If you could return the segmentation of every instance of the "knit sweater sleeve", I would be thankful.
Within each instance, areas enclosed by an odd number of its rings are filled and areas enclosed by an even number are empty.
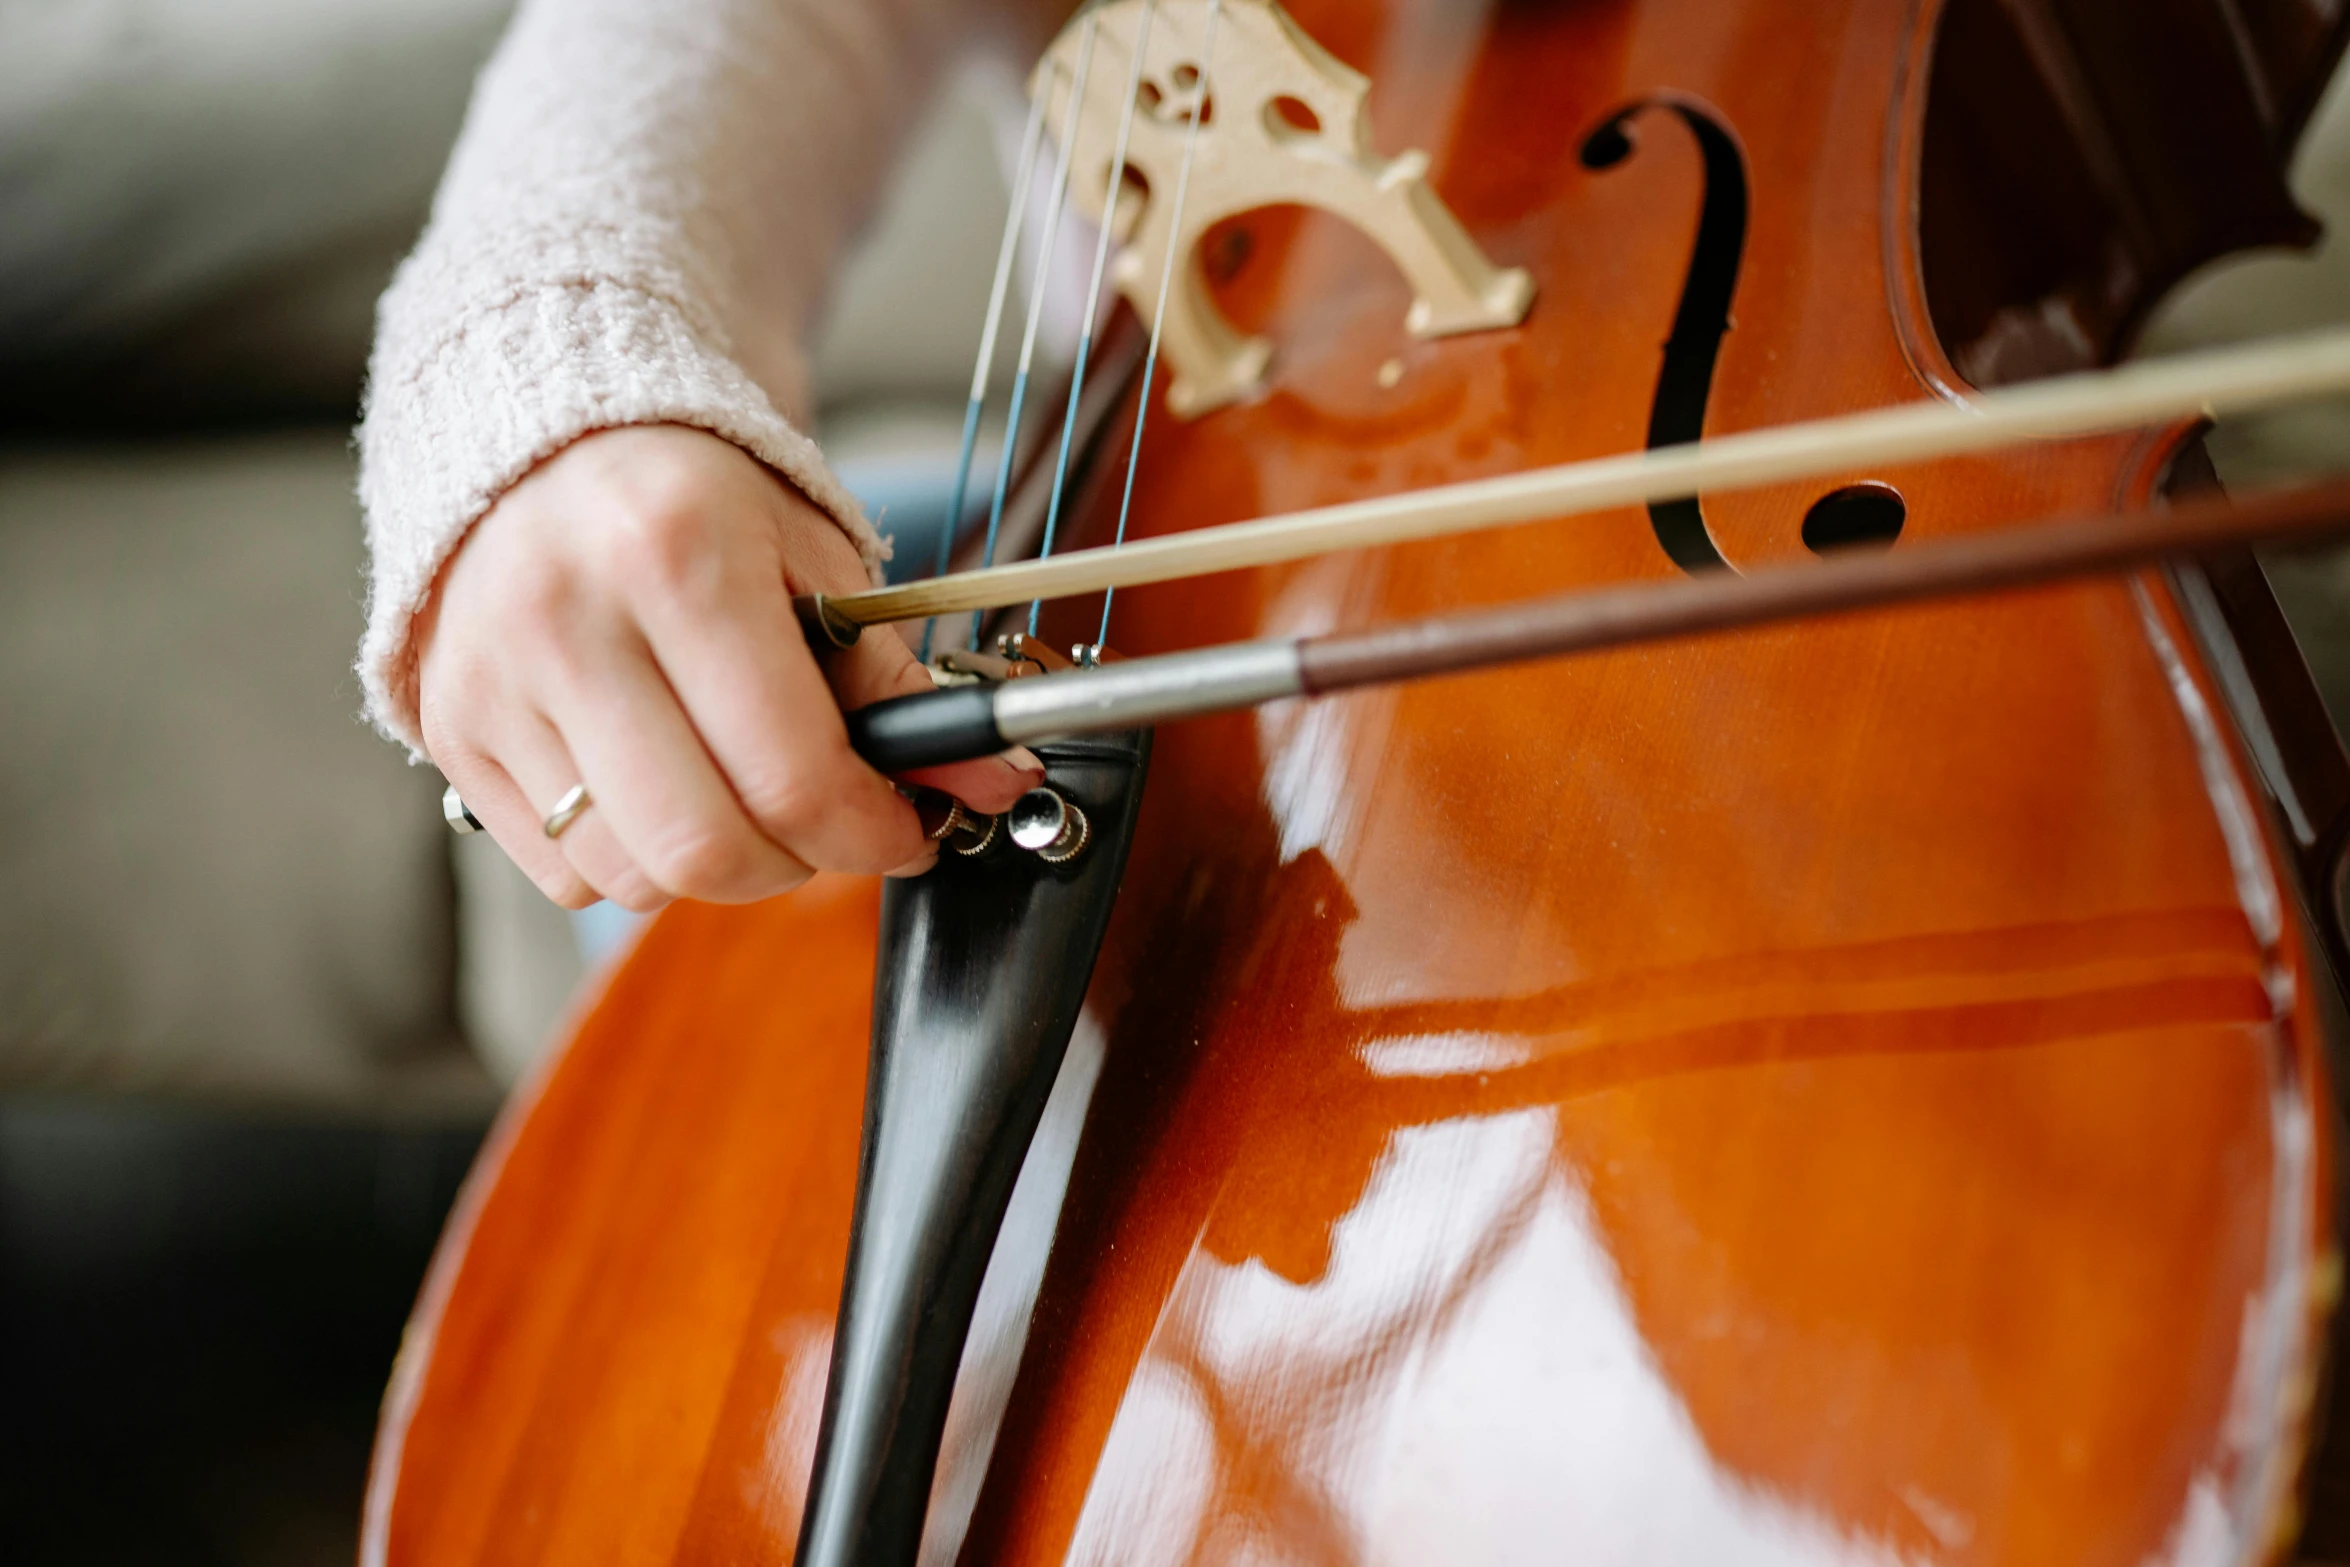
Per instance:
[[[412,626],[445,559],[500,494],[538,462],[592,429],[662,421],[701,427],[743,446],[832,514],[875,568],[887,549],[793,421],[807,402],[801,337],[836,254],[855,225],[944,49],[953,0],[526,0],[483,77],[424,236],[382,301],[359,448],[370,554],[369,609],[358,665],[370,716],[387,735],[420,749]]]

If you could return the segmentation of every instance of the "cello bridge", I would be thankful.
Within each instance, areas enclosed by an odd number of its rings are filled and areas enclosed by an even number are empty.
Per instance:
[[[1364,103],[1371,81],[1329,54],[1272,0],[1222,0],[1210,64],[1205,61],[1210,0],[1107,0],[1071,21],[1031,75],[1030,94],[1046,94],[1045,123],[1057,139],[1076,135],[1069,195],[1098,224],[1113,204],[1120,249],[1110,278],[1144,322],[1157,329],[1172,373],[1167,402],[1176,417],[1191,418],[1260,390],[1273,349],[1268,340],[1239,333],[1210,299],[1198,250],[1203,236],[1226,217],[1277,204],[1319,208],[1355,225],[1392,259],[1414,292],[1406,327],[1421,339],[1510,327],[1523,320],[1535,291],[1527,271],[1495,267],[1427,183],[1428,158],[1418,150],[1383,159],[1372,148]],[[1113,160],[1147,5],[1150,19],[1124,174],[1113,186]],[[1097,29],[1081,101],[1069,103],[1088,26]],[[1197,133],[1176,233],[1174,207],[1196,119]],[[1167,289],[1159,285],[1172,253],[1182,262]]]

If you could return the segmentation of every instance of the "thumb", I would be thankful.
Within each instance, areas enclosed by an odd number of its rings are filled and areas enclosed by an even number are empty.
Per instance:
[[[869,585],[864,568],[843,524],[790,484],[778,484],[774,493],[785,500],[776,519],[785,592],[847,592]],[[818,656],[837,702],[845,712],[891,697],[933,690],[929,677],[895,626],[869,626],[851,649]],[[952,795],[977,811],[995,815],[1044,778],[1042,763],[1022,747],[997,757],[916,770],[902,778]]]
[[[888,698],[931,691],[935,684],[893,625],[868,626],[855,645],[827,659],[829,680],[844,712]],[[1021,746],[994,757],[921,769],[903,775],[902,779],[948,793],[975,810],[992,814],[1006,810],[1020,795],[1043,780],[1043,763]]]

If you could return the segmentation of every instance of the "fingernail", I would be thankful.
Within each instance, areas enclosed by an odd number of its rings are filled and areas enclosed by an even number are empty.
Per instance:
[[[939,857],[937,849],[933,848],[920,859],[884,873],[887,879],[908,879],[925,874],[935,866]]]
[[[1044,763],[1033,752],[1024,747],[1014,747],[997,758],[1018,775],[1032,779],[1041,778],[1045,771]]]

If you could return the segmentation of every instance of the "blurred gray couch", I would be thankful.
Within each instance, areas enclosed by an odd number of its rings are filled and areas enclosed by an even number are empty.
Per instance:
[[[362,555],[348,440],[377,295],[414,234],[508,0],[0,0],[0,1087],[115,1091],[316,1111],[475,1116],[534,1058],[586,969],[573,923],[542,901],[486,839],[453,840],[438,818],[440,784],[362,726],[349,661],[359,627]],[[899,532],[925,522],[951,442],[1004,200],[993,147],[1011,74],[973,70],[935,113],[836,297],[817,355],[827,449]]]

